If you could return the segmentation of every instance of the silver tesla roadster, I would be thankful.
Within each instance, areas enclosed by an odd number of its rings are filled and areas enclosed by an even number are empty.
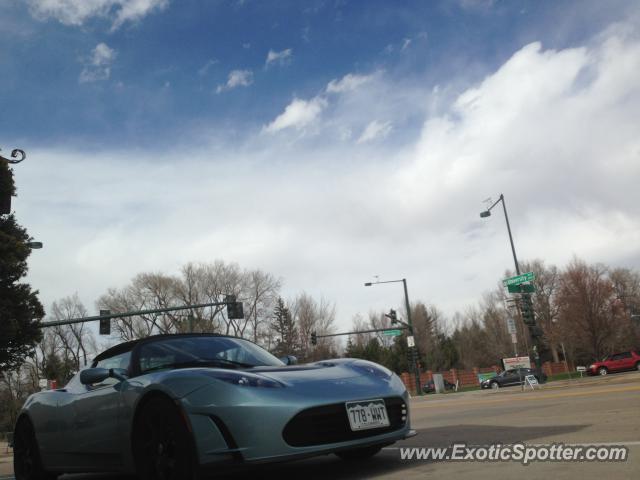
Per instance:
[[[252,342],[237,337],[203,334],[155,336],[119,344],[98,355],[90,368],[80,371],[64,388],[36,393],[28,398],[17,420],[14,435],[14,467],[17,480],[38,480],[55,478],[61,473],[100,471],[135,473],[143,480],[180,480],[200,478],[223,468],[266,462],[273,462],[334,453],[344,459],[363,459],[376,454],[382,447],[415,434],[410,428],[408,394],[401,380],[383,366],[359,359],[337,359],[301,365],[288,365]]]

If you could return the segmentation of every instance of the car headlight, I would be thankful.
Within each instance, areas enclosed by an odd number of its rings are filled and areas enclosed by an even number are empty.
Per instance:
[[[226,371],[216,370],[204,371],[203,373],[208,376],[235,385],[249,387],[279,388],[283,388],[284,385],[272,379],[267,378],[246,372]]]
[[[587,368],[592,369],[596,368],[596,365],[594,364],[592,364]]]
[[[388,380],[390,379],[393,373],[385,367],[381,365],[369,361],[363,360],[358,360],[352,363],[352,367],[357,370],[365,374],[374,376]]]

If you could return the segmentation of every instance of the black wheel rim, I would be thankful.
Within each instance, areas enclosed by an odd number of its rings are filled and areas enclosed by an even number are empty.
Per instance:
[[[151,478],[156,478],[159,480],[167,480],[178,479],[180,472],[179,464],[180,462],[180,454],[176,440],[176,432],[167,416],[165,412],[156,411],[145,415],[141,440],[146,469]]]

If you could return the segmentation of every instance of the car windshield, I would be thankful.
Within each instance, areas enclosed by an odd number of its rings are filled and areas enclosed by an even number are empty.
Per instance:
[[[248,341],[237,338],[210,336],[179,337],[163,339],[143,344],[140,349],[138,358],[141,373],[160,369],[199,366],[212,366],[220,368],[249,368],[259,366],[283,366],[284,363],[260,347]]]

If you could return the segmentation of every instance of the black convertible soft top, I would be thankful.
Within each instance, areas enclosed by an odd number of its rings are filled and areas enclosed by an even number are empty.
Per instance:
[[[159,339],[175,337],[203,336],[216,337],[225,337],[238,338],[233,336],[213,333],[178,333],[174,334],[159,334],[150,336],[121,343],[107,349],[95,357],[94,363],[104,359],[112,357],[112,356],[131,351],[137,344],[149,341],[154,341]]]

